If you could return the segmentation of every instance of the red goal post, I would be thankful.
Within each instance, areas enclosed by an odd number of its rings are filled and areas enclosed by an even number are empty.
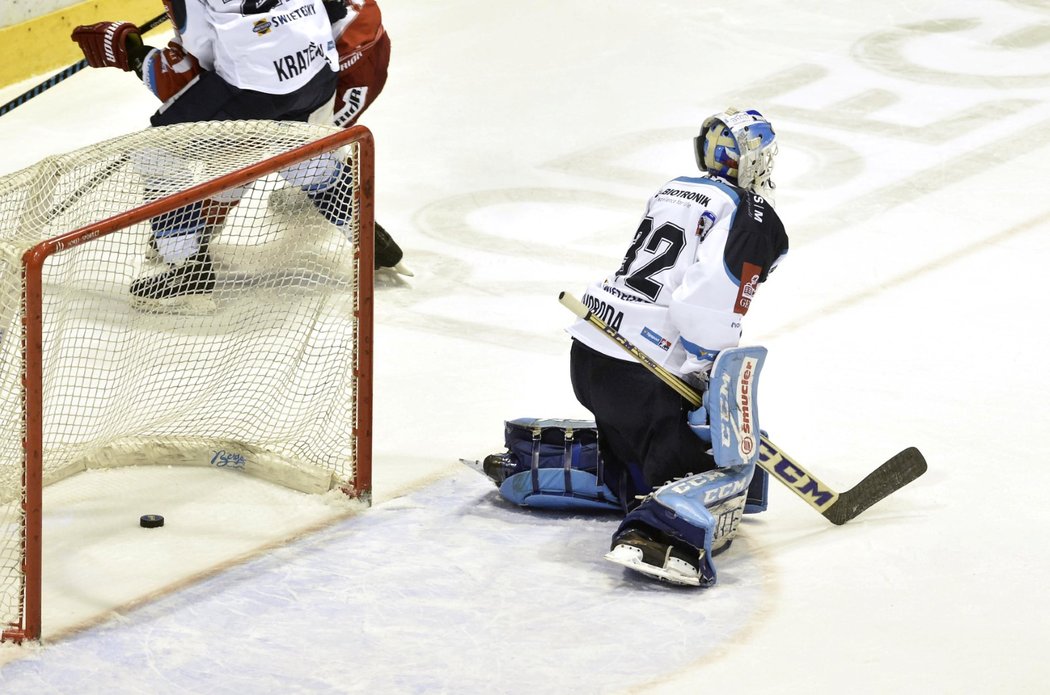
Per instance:
[[[0,430],[0,616],[3,640],[38,639],[41,628],[43,487],[86,469],[152,463],[230,467],[311,493],[337,489],[369,503],[371,495],[374,143],[366,128],[339,129],[295,123],[236,121],[153,128],[42,161],[33,167],[0,178],[0,417],[14,416],[17,425]],[[136,305],[127,288],[137,277],[169,267],[156,253],[156,238],[165,231],[159,220],[196,209],[215,270],[214,311],[185,313]],[[333,182],[346,188],[334,197],[310,196]],[[343,206],[336,215],[324,206]]]

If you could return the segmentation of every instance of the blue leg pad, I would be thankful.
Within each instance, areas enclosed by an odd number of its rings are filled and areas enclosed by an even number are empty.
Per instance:
[[[768,492],[769,474],[763,469],[756,466],[755,470],[748,489],[744,511],[745,514],[754,514],[766,511],[768,506]]]
[[[505,441],[509,466],[506,478],[498,483],[501,496],[516,504],[528,507],[567,511],[624,511],[618,496],[605,484],[603,467],[598,448],[597,429],[593,421],[579,420],[521,418],[505,422]]]
[[[622,511],[621,505],[615,494],[605,485],[600,483],[594,475],[585,471],[571,470],[567,473],[558,469],[549,468],[538,470],[535,479],[531,471],[524,471],[508,477],[499,487],[500,495],[509,501],[522,506],[561,511]]]
[[[727,468],[721,468],[690,476],[667,484],[658,489],[627,515],[614,535],[612,544],[614,548],[622,535],[632,529],[640,529],[671,545],[692,549],[698,557],[698,577],[700,587],[716,584],[717,574],[712,560],[714,554],[728,545],[735,535],[742,515],[747,491],[754,468],[753,463]]]
[[[757,397],[758,379],[767,351],[760,346],[727,349],[720,352],[713,365],[708,389],[704,394],[703,401],[710,420],[712,452],[717,465],[724,467],[756,463],[759,451],[760,434],[758,418]]]

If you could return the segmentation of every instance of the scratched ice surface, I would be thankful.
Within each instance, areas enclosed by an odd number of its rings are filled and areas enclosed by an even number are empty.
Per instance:
[[[1050,673],[1045,657],[1050,514],[1041,496],[1050,483],[1039,437],[1049,426],[1045,267],[1050,266],[1046,181],[1050,176],[1050,7],[1036,0],[753,3],[721,6],[677,0],[493,3],[404,1],[383,6],[394,47],[390,81],[364,120],[377,136],[377,216],[404,246],[415,279],[381,280],[377,298],[375,507],[344,519],[338,507],[223,476],[183,482],[164,470],[143,473],[141,499],[89,476],[49,492],[43,646],[0,648],[0,693],[33,692],[734,692],[743,687],[781,693],[1041,692]],[[567,313],[555,299],[616,268],[650,193],[668,178],[695,171],[689,144],[703,117],[730,104],[756,106],[770,116],[780,137],[777,206],[792,239],[792,250],[746,316],[744,341],[770,348],[761,386],[761,424],[779,445],[833,486],[844,490],[905,445],[919,446],[931,464],[928,475],[841,528],[829,525],[786,490],[774,486],[770,512],[746,520],[740,542],[723,557],[717,589],[692,593],[636,582],[602,559],[614,521],[526,515],[496,503],[490,484],[455,461],[499,449],[504,418],[585,416],[567,385]],[[155,105],[138,84],[116,71],[86,71],[0,118],[2,171],[143,126]],[[171,497],[174,520],[154,543],[120,526],[152,510],[147,491],[183,485],[189,493]],[[0,90],[8,100],[39,80]]]
[[[644,683],[654,672],[679,670],[721,647],[725,639],[745,630],[762,604],[763,565],[745,548],[724,563],[723,588],[701,600],[685,600],[681,589],[635,579],[619,570],[608,571],[599,553],[617,523],[610,516],[529,515],[500,500],[491,484],[466,468],[432,485],[125,614],[122,619],[57,642],[33,657],[7,664],[2,680],[20,689],[25,682],[48,691],[93,689],[103,663],[110,692],[265,692],[289,689],[310,692],[484,691],[496,681],[503,692],[553,692],[566,685],[566,663],[586,674],[584,688],[610,692],[626,683]],[[638,654],[655,641],[661,645],[641,670],[633,659],[612,659],[583,635],[601,635]],[[350,659],[368,668],[332,668]],[[448,682],[449,668],[461,671],[453,685]],[[575,627],[564,630],[570,615]]]

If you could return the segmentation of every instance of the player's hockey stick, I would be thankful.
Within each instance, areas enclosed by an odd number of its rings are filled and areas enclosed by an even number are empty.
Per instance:
[[[121,167],[132,159],[130,155],[126,153],[109,163],[60,203],[55,205],[44,214],[43,223],[48,224],[71,207],[84,196],[94,191],[115,173]]]
[[[61,82],[87,67],[87,61],[83,59],[59,72],[0,107],[0,116],[3,115]],[[167,18],[168,14],[164,13],[150,20],[139,27],[139,33],[143,35],[162,24]]]
[[[927,468],[926,461],[917,448],[910,447],[893,456],[851,489],[840,493],[825,485],[768,439],[762,435],[758,464],[771,475],[791,489],[832,523],[840,525],[854,518],[871,506],[923,474]],[[592,313],[587,307],[570,294],[563,292],[559,295],[560,302],[578,316],[592,324],[693,405],[698,408],[702,403],[701,395],[678,377],[655,362],[618,332]]]

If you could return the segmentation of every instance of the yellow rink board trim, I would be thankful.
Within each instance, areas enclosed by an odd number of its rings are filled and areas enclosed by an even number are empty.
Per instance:
[[[89,0],[8,27],[0,28],[0,88],[40,74],[41,80],[82,59],[83,55],[70,37],[75,26],[103,21],[129,21],[140,25],[165,12],[162,0]],[[154,31],[170,30],[170,26],[166,23]]]

